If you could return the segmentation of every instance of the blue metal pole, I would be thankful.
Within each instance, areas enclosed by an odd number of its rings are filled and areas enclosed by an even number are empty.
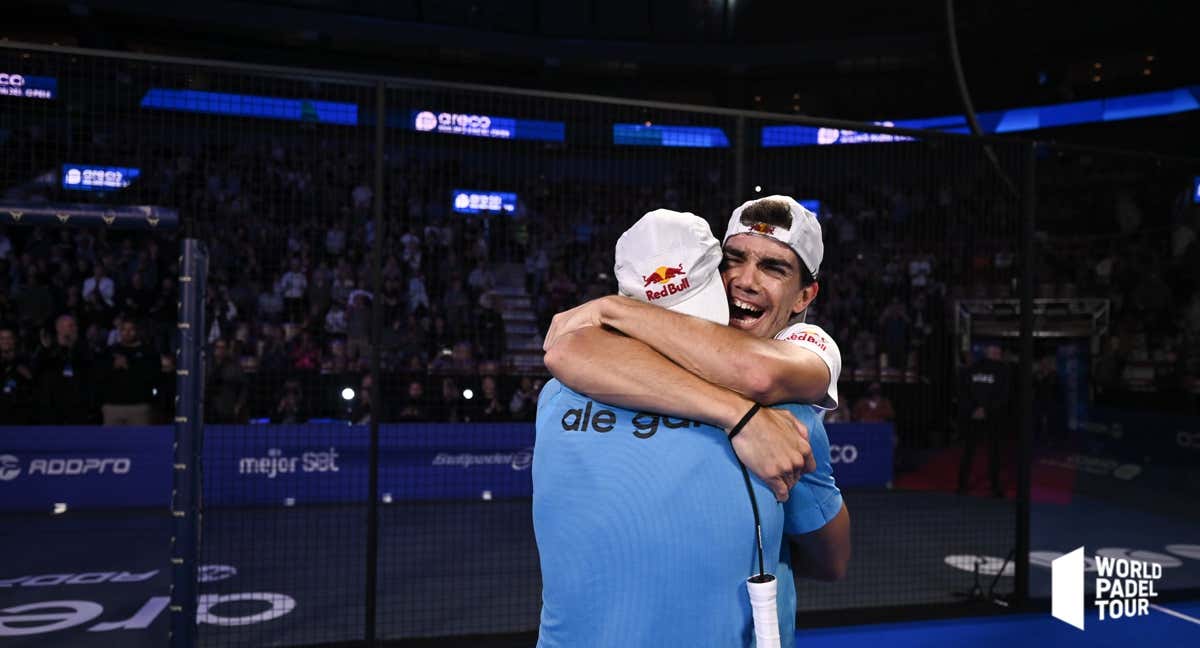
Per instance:
[[[176,353],[177,390],[175,416],[175,437],[171,509],[173,528],[171,547],[172,583],[170,595],[170,645],[174,648],[192,648],[195,644],[199,539],[201,528],[201,462],[203,411],[205,316],[204,303],[208,258],[205,246],[197,239],[185,238],[182,243],[179,290],[180,302],[178,328],[179,338]]]

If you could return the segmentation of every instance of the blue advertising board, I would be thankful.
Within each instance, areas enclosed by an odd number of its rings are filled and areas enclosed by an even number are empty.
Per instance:
[[[613,144],[620,145],[701,148],[729,148],[729,141],[723,129],[716,127],[682,126],[647,124],[618,123],[613,125]]]
[[[501,139],[561,142],[565,140],[565,126],[564,122],[522,119],[482,114],[427,110],[411,110],[406,119],[400,126],[421,132]],[[388,124],[397,126],[395,118],[389,117]]]
[[[22,98],[51,100],[57,96],[57,79],[53,77],[29,76],[14,72],[0,71],[0,96],[6,96]]]
[[[891,423],[830,423],[825,425],[830,444],[830,451],[834,476],[839,487],[878,488],[890,487],[893,479],[893,443],[894,429]]]
[[[105,508],[166,508],[171,494],[173,427],[169,427],[0,427],[0,511],[50,511],[57,503],[70,510]],[[283,506],[366,501],[368,481],[369,427],[334,423],[297,425],[206,425],[202,466],[204,477],[203,497],[206,506]],[[503,424],[409,424],[380,426],[379,496],[384,502],[401,501],[500,499],[530,497],[534,426],[529,423]],[[842,487],[886,487],[892,480],[892,427],[888,424],[831,424],[827,426],[836,480]]]
[[[358,106],[352,103],[203,91],[152,88],[145,94],[140,103],[141,108],[244,117],[345,125],[358,125]]]
[[[61,185],[63,189],[85,191],[107,191],[126,188],[140,176],[140,169],[123,167],[74,164],[67,163],[62,165]]]
[[[451,207],[454,212],[470,214],[487,213],[503,213],[514,214],[517,208],[518,198],[517,193],[507,192],[481,191],[466,189],[453,189],[451,193]]]

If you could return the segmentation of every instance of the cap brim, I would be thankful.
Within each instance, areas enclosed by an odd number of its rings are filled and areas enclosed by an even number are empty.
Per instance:
[[[714,272],[706,284],[693,293],[689,298],[677,304],[667,307],[672,311],[700,318],[725,326],[729,324],[729,314],[728,299],[719,273]]]

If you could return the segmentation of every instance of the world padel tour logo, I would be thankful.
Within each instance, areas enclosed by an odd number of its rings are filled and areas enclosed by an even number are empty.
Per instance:
[[[1099,620],[1103,621],[1149,615],[1150,601],[1158,596],[1154,585],[1162,576],[1162,564],[1096,555],[1094,559],[1095,583],[1095,604],[1099,613]],[[1054,560],[1052,564],[1052,616],[1081,630],[1085,630],[1085,564],[1084,547],[1079,548]]]

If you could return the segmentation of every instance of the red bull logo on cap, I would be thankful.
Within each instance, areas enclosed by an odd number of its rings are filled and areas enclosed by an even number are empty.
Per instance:
[[[664,266],[657,268],[654,272],[649,275],[643,276],[644,283],[644,287],[648,287],[652,284],[665,284],[675,277],[687,274],[683,269],[681,263],[675,267],[668,267]]]
[[[751,230],[757,233],[768,235],[773,235],[775,231],[776,227],[762,222],[755,222],[750,227]]]
[[[652,301],[684,291],[690,287],[690,281],[685,277],[679,282],[672,282],[673,279],[686,275],[681,263],[674,267],[661,266],[649,275],[643,276],[644,287],[649,288],[653,283],[663,287],[658,290],[650,289],[646,291],[647,300]]]

